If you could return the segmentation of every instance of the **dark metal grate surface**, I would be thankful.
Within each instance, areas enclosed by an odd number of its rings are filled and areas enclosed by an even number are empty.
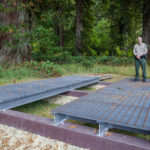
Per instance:
[[[38,100],[52,96],[68,91],[72,89],[78,88],[84,86],[95,83],[99,81],[100,77],[86,76],[65,76],[67,77],[62,77],[58,78],[41,80],[38,81],[28,82],[17,84],[8,85],[4,86],[0,86],[0,110],[12,108],[18,106]]]
[[[148,79],[149,83],[135,82],[134,82],[129,79],[126,79],[121,81],[103,89],[104,90],[99,90],[89,95],[84,96],[77,100],[57,108],[53,110],[53,114],[59,114],[74,118],[79,118],[79,120],[90,120],[99,124],[101,123],[105,123],[109,125],[113,126],[113,128],[117,128],[126,130],[131,131],[139,132],[143,133],[150,134],[150,79],[149,81]]]

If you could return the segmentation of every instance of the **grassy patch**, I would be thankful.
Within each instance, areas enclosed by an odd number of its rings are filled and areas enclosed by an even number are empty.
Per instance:
[[[91,68],[88,68],[83,66],[79,64],[64,64],[60,65],[64,72],[64,74],[68,75],[75,74],[82,74],[80,75],[84,74],[89,75],[87,74],[91,75],[108,74],[108,73],[111,74],[115,74],[129,77],[130,76],[134,76],[135,74],[135,69],[134,65],[128,66],[117,66],[101,65],[96,65]],[[148,64],[147,67],[147,77],[150,77],[150,68]],[[141,68],[140,69],[140,75],[142,75]]]
[[[136,137],[141,138],[148,140],[150,140],[150,135],[146,135],[138,133],[130,132],[122,130],[116,129],[111,129],[110,131],[117,133],[124,134]]]
[[[34,80],[38,79],[42,77],[42,73],[36,70],[25,68],[27,67],[21,67],[17,68],[13,68],[7,69],[3,69],[1,74],[3,75],[0,78],[0,85],[8,84],[12,83],[16,83],[25,81]]]
[[[62,75],[76,75],[74,74],[81,75],[97,75],[108,74],[108,73],[113,75],[113,76],[112,80],[107,80],[110,81],[117,81],[120,79],[128,77],[133,77],[135,74],[135,69],[133,65],[129,66],[118,66],[100,65],[96,65],[91,68],[84,67],[83,65],[79,64],[61,64],[63,65],[58,65],[58,68],[61,68]],[[8,84],[26,81],[36,80],[38,79],[50,77],[50,76],[51,75],[47,74],[41,70],[30,68],[23,66],[17,66],[13,67],[9,67],[2,69],[0,69],[0,85]],[[147,68],[147,77],[150,77],[150,68],[148,65]],[[140,74],[142,74],[141,71],[140,69]]]
[[[97,90],[88,86],[85,87],[82,87],[77,89],[77,90],[90,91],[95,91]]]
[[[57,107],[61,105],[52,104],[47,101],[43,100],[39,100],[41,101],[38,101],[24,105],[23,105],[19,107],[13,108],[13,110],[22,112],[32,114],[39,116],[45,117],[48,118],[52,118],[53,120],[53,115],[50,113],[52,109],[56,108]]]

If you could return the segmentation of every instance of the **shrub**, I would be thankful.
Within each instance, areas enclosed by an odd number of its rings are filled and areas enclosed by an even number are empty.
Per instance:
[[[50,61],[53,62],[60,64],[63,63],[71,63],[72,61],[72,56],[68,53],[70,52],[64,51],[66,52],[61,52],[53,55],[53,56],[50,57]]]
[[[47,28],[41,25],[39,25],[35,27],[30,34],[30,44],[32,48],[32,58],[39,61],[44,60],[49,60],[53,55],[58,54],[62,52],[62,48],[58,46],[57,45],[56,43],[58,42],[58,38],[57,37],[52,29],[53,28]]]
[[[25,66],[31,68],[35,70],[41,71],[46,74],[52,76],[61,76],[62,75],[62,71],[60,67],[56,65],[52,62],[48,61],[36,62],[38,61],[32,61],[30,62],[25,62]]]
[[[3,75],[3,69],[4,68],[0,67],[0,79]]]
[[[113,65],[118,65],[116,66],[120,65],[124,65],[124,66],[133,64],[134,62],[134,58],[132,57],[123,57],[109,56],[101,56],[103,57],[99,57],[97,58],[97,62],[98,64]]]
[[[101,56],[103,57],[99,57],[97,60],[98,64],[106,64],[110,61],[110,57],[108,56]]]
[[[86,67],[88,68],[92,68],[94,65],[95,64],[94,61],[92,61],[88,59],[84,59],[81,64]]]

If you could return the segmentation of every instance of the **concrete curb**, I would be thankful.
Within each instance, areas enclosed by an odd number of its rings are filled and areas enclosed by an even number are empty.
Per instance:
[[[46,118],[33,115],[15,111],[9,110],[5,112],[0,112],[0,122],[1,124],[10,126],[30,132],[36,134],[54,139],[67,143],[80,147],[85,148],[92,150],[150,150],[150,141],[145,140],[125,135],[118,134],[114,133],[112,135],[103,137],[99,137],[95,135],[94,130],[93,128],[85,127],[86,126],[77,125],[69,123],[66,123],[62,125],[57,126],[53,125],[53,120],[51,119]]]

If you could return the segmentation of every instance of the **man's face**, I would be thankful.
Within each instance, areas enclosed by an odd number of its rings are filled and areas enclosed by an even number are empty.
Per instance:
[[[138,43],[141,44],[142,42],[142,38],[140,37],[138,37]]]

